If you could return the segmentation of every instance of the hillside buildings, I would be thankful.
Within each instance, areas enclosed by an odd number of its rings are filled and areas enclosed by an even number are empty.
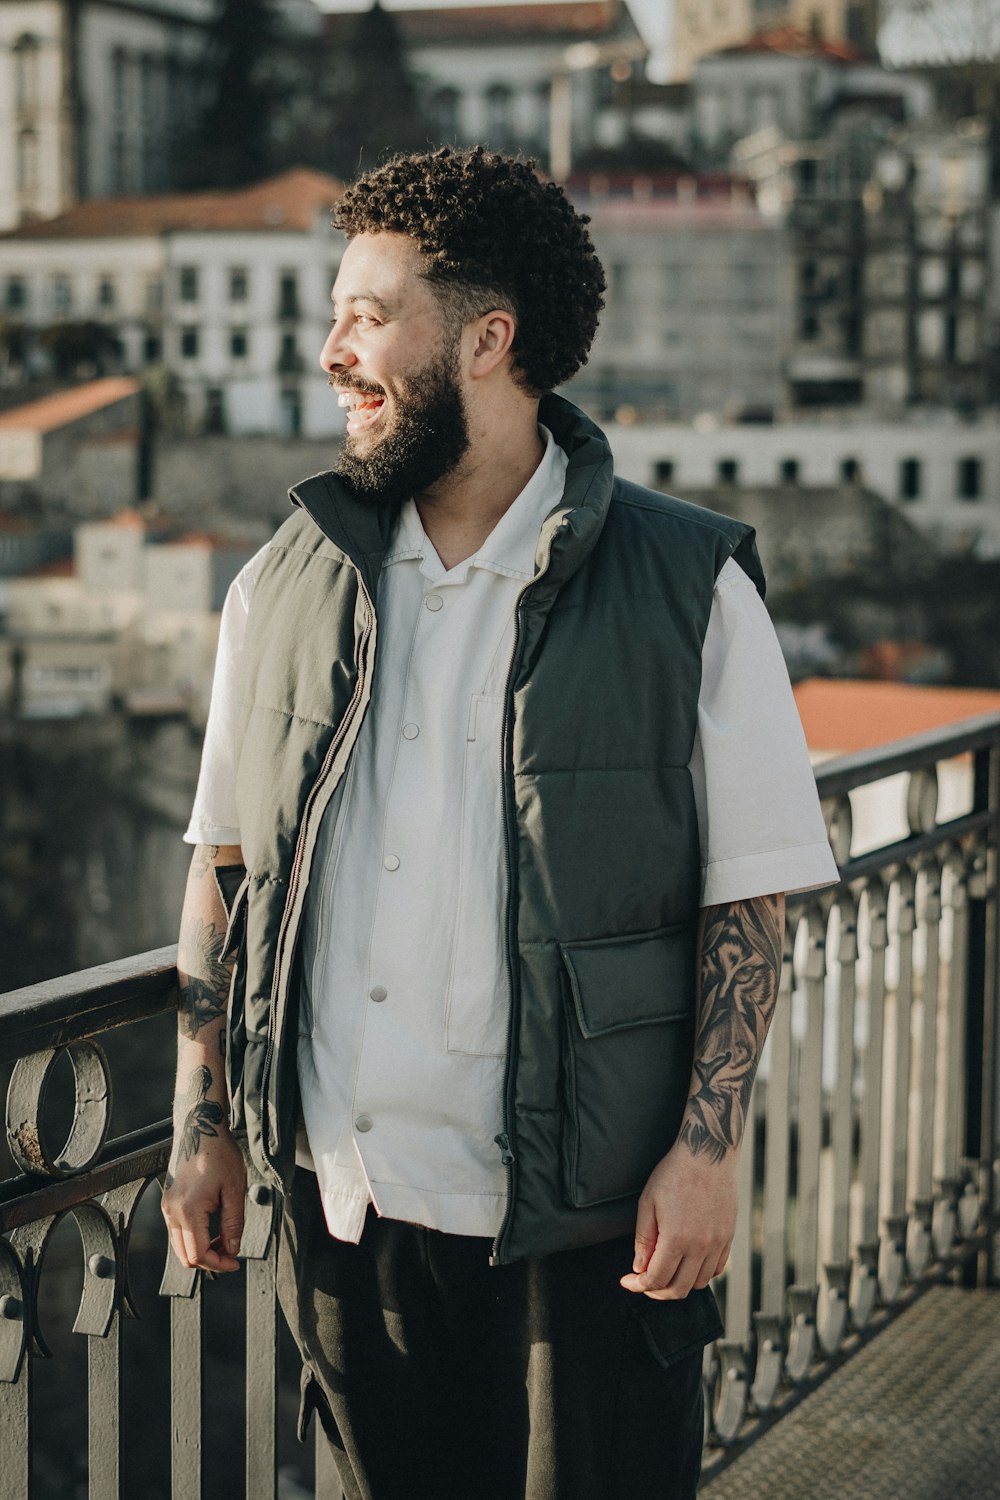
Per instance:
[[[0,306],[8,323],[8,361],[13,359],[10,326],[17,330],[17,364],[10,375],[59,373],[59,350],[70,347],[81,360],[129,374],[155,364],[171,372],[187,405],[187,419],[204,430],[322,435],[340,428],[317,358],[326,330],[330,292],[343,245],[330,226],[330,210],[342,187],[333,177],[302,169],[241,191],[88,200],[52,219],[26,224],[0,237]]]

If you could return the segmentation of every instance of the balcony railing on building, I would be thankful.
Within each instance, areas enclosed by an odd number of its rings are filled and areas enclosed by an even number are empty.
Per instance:
[[[790,901],[781,999],[763,1059],[742,1158],[742,1207],[729,1268],[717,1287],[725,1309],[726,1336],[705,1354],[710,1474],[927,1289],[945,1279],[983,1284],[992,1280],[991,1234],[996,1228],[998,997],[997,851],[1000,844],[1000,714],[828,763],[816,774],[842,879],[838,888]],[[176,1008],[174,949],[165,949],[0,996],[0,1063],[12,1064],[6,1124],[16,1172],[0,1186],[0,1469],[4,1500],[40,1495],[36,1460],[46,1437],[33,1418],[33,1386],[49,1350],[39,1317],[48,1249],[61,1222],[74,1220],[83,1260],[82,1291],[73,1331],[87,1339],[89,1435],[88,1475],[76,1492],[96,1500],[164,1493],[191,1500],[202,1494],[206,1452],[241,1401],[204,1381],[204,1312],[224,1290],[166,1255],[160,1292],[170,1305],[170,1337],[157,1352],[169,1373],[171,1420],[162,1453],[146,1453],[143,1485],[123,1473],[124,1360],[136,1317],[148,1314],[130,1291],[130,1246],[143,1203],[149,1209],[169,1157],[169,1122],[162,1119],[109,1142],[111,1076],[103,1040]],[[246,1297],[245,1494],[253,1500],[306,1491],[278,1478],[275,1253],[280,1217],[270,1191],[251,1175],[242,1248]],[[45,1101],[60,1067],[73,1086],[65,1142],[56,1148]],[[322,1438],[317,1433],[314,1484],[319,1500],[342,1494]],[[146,1482],[158,1465],[165,1476],[159,1489]]]

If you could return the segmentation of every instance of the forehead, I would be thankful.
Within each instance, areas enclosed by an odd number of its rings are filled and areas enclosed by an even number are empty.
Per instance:
[[[372,296],[391,306],[414,305],[435,306],[433,293],[421,274],[424,264],[422,255],[415,242],[408,235],[384,232],[360,234],[350,241],[342,259],[333,289],[337,302]]]

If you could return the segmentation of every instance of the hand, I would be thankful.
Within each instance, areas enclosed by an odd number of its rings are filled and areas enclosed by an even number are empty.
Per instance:
[[[703,1288],[725,1268],[735,1229],[738,1193],[738,1150],[730,1150],[721,1163],[712,1162],[707,1156],[694,1156],[684,1142],[678,1142],[651,1173],[638,1204],[633,1271],[620,1279],[624,1289],[660,1300],[681,1300],[694,1288]]]
[[[202,1141],[194,1156],[185,1159],[176,1152],[172,1175],[168,1170],[161,1206],[167,1224],[171,1247],[182,1265],[212,1272],[235,1271],[241,1267],[236,1257],[242,1234],[245,1212],[246,1170],[242,1152],[227,1132]],[[221,1210],[220,1235],[212,1241],[209,1236],[209,1217],[217,1208]]]

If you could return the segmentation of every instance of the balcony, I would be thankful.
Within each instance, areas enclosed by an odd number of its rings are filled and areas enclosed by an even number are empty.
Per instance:
[[[764,1056],[742,1160],[742,1210],[729,1267],[718,1286],[726,1334],[706,1355],[708,1497],[835,1493],[829,1488],[750,1487],[757,1440],[796,1430],[806,1395],[842,1391],[866,1415],[865,1360],[915,1329],[934,1348],[934,1317],[959,1326],[944,1299],[993,1284],[992,1238],[996,1228],[998,985],[997,851],[1000,840],[1000,714],[825,764],[816,775],[842,877],[837,889],[790,902],[781,1000]],[[152,1120],[108,1141],[114,1056],[139,1027],[159,1027],[143,1065],[157,1077],[173,1070],[169,1046],[176,999],[174,949],[164,949],[0,996],[0,1065],[10,1068],[7,1115],[13,1174],[0,1185],[0,1461],[3,1500],[89,1494],[91,1500],[220,1497],[341,1497],[323,1441],[303,1460],[287,1430],[294,1408],[295,1360],[277,1316],[272,1273],[280,1218],[270,1192],[250,1173],[242,1276],[212,1281],[168,1258],[156,1204],[169,1149],[169,1121]],[[86,1340],[87,1365],[72,1382],[80,1445],[90,1452],[73,1489],[42,1398],[46,1370],[84,1346],[68,1332],[80,1285],[73,1332]],[[246,1360],[212,1326],[224,1301],[245,1329]],[[898,801],[901,827],[873,840],[870,813]],[[936,1363],[923,1352],[917,1374],[930,1401]],[[161,1427],[148,1439],[137,1425],[162,1407]],[[219,1450],[238,1455],[219,1480]],[[961,1335],[976,1342],[977,1313]],[[143,1334],[141,1371],[131,1354]],[[954,804],[938,813],[941,787]]]

